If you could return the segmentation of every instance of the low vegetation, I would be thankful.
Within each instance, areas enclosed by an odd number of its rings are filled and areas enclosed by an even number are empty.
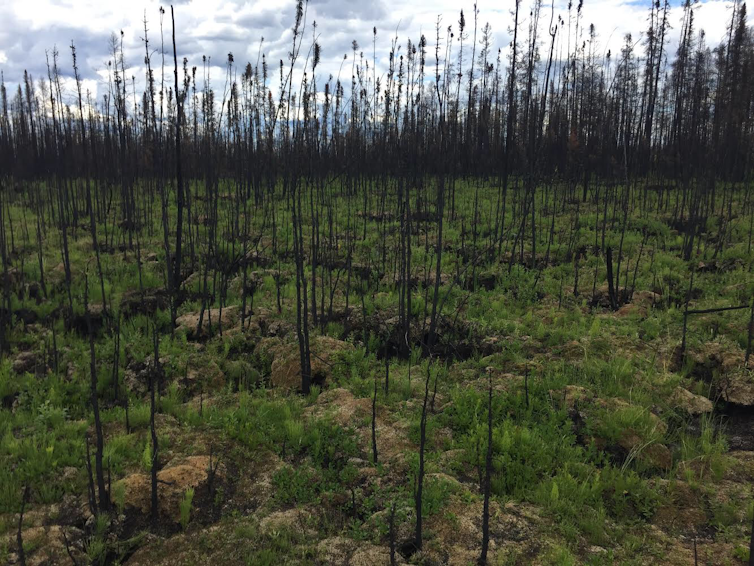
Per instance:
[[[10,99],[3,85],[0,130],[0,248],[3,264],[0,327],[0,559],[11,564],[618,564],[752,564],[754,512],[754,251],[754,196],[750,177],[754,83],[743,75],[754,57],[744,4],[734,3],[729,42],[713,51],[695,37],[691,3],[684,8],[683,34],[674,63],[666,65],[668,7],[653,3],[644,56],[635,55],[630,37],[617,60],[600,62],[593,47],[565,41],[566,21],[553,23],[540,61],[538,27],[519,22],[519,2],[512,13],[514,36],[507,68],[491,47],[490,29],[460,20],[446,31],[438,24],[434,49],[425,37],[391,49],[388,74],[377,78],[370,58],[353,45],[351,95],[338,79],[317,85],[321,46],[308,40],[306,4],[297,3],[290,60],[270,69],[266,58],[239,73],[231,53],[227,60],[228,86],[220,102],[198,68],[179,63],[180,30],[160,40],[174,68],[155,72],[145,21],[146,91],[133,102],[121,44],[114,38],[111,89],[102,103],[85,99],[72,46],[76,104],[62,101],[60,55],[52,51],[47,82],[26,81]],[[577,38],[586,38],[579,7],[568,16]]]

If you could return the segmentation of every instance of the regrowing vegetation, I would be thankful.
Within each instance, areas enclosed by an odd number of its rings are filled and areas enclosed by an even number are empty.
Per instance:
[[[578,3],[560,15],[548,5],[510,0],[510,44],[498,49],[477,8],[438,20],[432,34],[406,37],[373,29],[371,45],[353,45],[336,76],[322,76],[320,64],[327,45],[301,1],[296,7],[288,59],[271,61],[263,49],[251,64],[226,57],[224,77],[209,77],[210,62],[181,59],[180,8],[143,20],[144,77],[130,76],[121,37],[113,36],[106,92],[96,101],[82,86],[76,45],[49,49],[46,76],[19,78],[17,90],[2,86],[0,116],[0,249],[2,264],[0,327],[0,560],[12,564],[454,564],[753,564],[754,480],[754,250],[754,40],[743,1],[733,0],[723,43],[710,44],[687,1],[680,21],[671,21],[668,2],[649,2],[645,29],[626,37],[619,52],[604,52]],[[669,42],[670,26],[680,31],[678,43]]]

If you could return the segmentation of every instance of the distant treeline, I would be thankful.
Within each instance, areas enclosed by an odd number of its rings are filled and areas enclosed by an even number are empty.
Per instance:
[[[240,176],[256,193],[287,169],[291,155],[309,174],[414,175],[443,174],[499,176],[502,191],[514,176],[535,184],[549,176],[588,188],[595,178],[627,182],[639,178],[665,179],[680,185],[744,180],[750,174],[754,123],[754,48],[744,3],[734,0],[727,35],[719,46],[709,45],[694,18],[695,5],[686,0],[676,53],[669,52],[669,4],[658,0],[649,6],[646,29],[637,36],[626,35],[620,53],[601,52],[594,27],[583,22],[582,3],[570,5],[565,19],[537,0],[528,8],[516,0],[511,6],[512,43],[505,49],[495,49],[489,24],[482,25],[477,9],[448,26],[437,25],[434,36],[391,40],[387,73],[376,74],[378,31],[371,46],[360,46],[354,41],[337,77],[321,78],[320,41],[316,24],[307,21],[306,4],[298,3],[289,60],[271,61],[262,51],[255,64],[238,64],[229,53],[219,89],[208,80],[209,59],[197,67],[172,56],[180,52],[180,28],[175,29],[172,46],[160,12],[160,36],[156,50],[144,21],[145,88],[139,93],[134,76],[127,76],[122,37],[112,36],[107,90],[100,100],[89,100],[85,91],[72,106],[61,85],[61,73],[71,67],[71,57],[50,51],[47,77],[25,76],[15,93],[2,86],[0,121],[0,170],[16,178],[87,175],[112,184],[126,185],[135,178],[159,176],[169,183],[176,166],[176,124],[180,124],[183,176],[194,179],[204,178],[208,160],[219,177]],[[78,69],[73,74],[81,91]]]

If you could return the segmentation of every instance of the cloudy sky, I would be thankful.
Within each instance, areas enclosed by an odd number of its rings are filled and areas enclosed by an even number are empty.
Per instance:
[[[144,32],[143,18],[147,18],[151,48],[160,49],[160,4],[166,8],[164,23],[166,50],[170,44],[170,5],[150,0],[0,0],[0,67],[7,85],[13,88],[27,69],[35,79],[46,77],[45,53],[56,46],[60,53],[60,66],[64,74],[71,74],[70,41],[75,42],[85,86],[98,99],[105,92],[111,33],[123,33],[128,75],[136,77],[137,91],[143,87]],[[175,3],[178,57],[188,57],[190,65],[200,66],[204,54],[218,67],[212,70],[214,87],[220,89],[223,78],[222,65],[231,51],[238,66],[256,61],[261,39],[270,62],[286,59],[290,48],[296,0],[180,0]],[[318,68],[320,81],[338,73],[344,54],[351,54],[351,42],[355,39],[371,59],[373,25],[377,28],[378,73],[385,68],[391,40],[396,33],[402,46],[409,37],[415,42],[423,32],[432,44],[438,15],[442,16],[443,29],[452,24],[456,29],[460,9],[465,11],[468,29],[473,29],[473,0],[414,0],[407,2],[392,0],[309,0],[306,35],[311,36],[311,23],[316,20],[322,51],[322,64]],[[650,0],[584,0],[583,25],[596,25],[600,53],[609,49],[617,53],[626,33],[632,33],[636,41],[645,28]],[[724,36],[731,12],[731,2],[724,0],[702,0],[695,9],[697,27],[706,30],[708,44],[716,45]],[[509,46],[514,0],[489,2],[479,0],[479,21],[491,23],[496,48]],[[681,25],[681,0],[671,0],[671,44],[677,41]],[[520,37],[526,35],[529,1],[522,0]],[[555,0],[555,14],[567,18],[567,0]],[[543,21],[549,21],[550,5],[544,0]],[[342,77],[349,82],[350,69]]]

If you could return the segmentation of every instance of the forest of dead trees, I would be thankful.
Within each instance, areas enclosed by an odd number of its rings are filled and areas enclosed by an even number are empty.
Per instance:
[[[110,503],[97,384],[98,368],[94,344],[100,333],[116,335],[124,313],[115,300],[100,255],[129,251],[139,259],[139,302],[156,301],[169,313],[170,322],[145,329],[154,342],[155,379],[160,380],[159,341],[173,333],[182,303],[200,301],[198,331],[219,307],[220,333],[231,280],[241,277],[241,329],[253,310],[257,281],[249,271],[263,266],[277,283],[276,310],[294,316],[303,394],[308,394],[314,379],[310,336],[355,306],[365,315],[364,299],[387,277],[397,294],[397,315],[376,347],[383,357],[409,358],[416,350],[429,359],[460,355],[441,336],[442,319],[455,316],[448,288],[478,289],[487,266],[527,270],[535,294],[547,265],[570,265],[559,285],[577,296],[590,283],[589,303],[616,311],[633,300],[640,264],[652,262],[661,219],[683,239],[680,254],[692,280],[662,298],[685,311],[684,333],[694,272],[712,266],[733,238],[733,222],[748,218],[747,251],[750,258],[754,225],[754,37],[743,1],[733,0],[726,36],[718,46],[711,43],[695,18],[695,3],[685,1],[681,22],[670,21],[668,0],[648,3],[645,29],[624,37],[620,52],[603,51],[595,27],[584,20],[581,1],[560,15],[539,0],[527,5],[515,0],[510,12],[511,43],[499,49],[476,7],[448,25],[439,18],[432,37],[387,38],[374,27],[372,45],[353,44],[337,77],[323,77],[319,65],[327,44],[307,15],[307,3],[297,2],[288,59],[271,62],[262,49],[255,63],[242,63],[228,53],[224,76],[209,78],[210,61],[181,60],[180,10],[159,13],[143,25],[144,77],[128,76],[122,37],[113,34],[106,89],[97,101],[83,91],[75,44],[50,48],[45,78],[24,74],[15,91],[0,88],[0,249],[4,270],[0,319],[0,355],[11,352],[10,332],[18,320],[16,297],[21,279],[26,293],[59,301],[49,317],[88,337],[90,348],[90,407],[95,418],[94,470],[89,470],[91,508],[106,512]],[[160,295],[142,284],[141,260],[153,252],[157,241],[164,261]],[[57,290],[46,280],[43,247],[52,237],[58,246],[63,282]],[[158,442],[155,432],[155,387],[151,382],[152,510],[156,510]],[[70,241],[84,234],[92,239],[91,255],[84,270],[71,261]],[[639,247],[630,259],[623,246],[627,229],[641,232]],[[485,494],[489,498],[493,423],[490,409]],[[284,299],[285,265],[292,265],[295,299]],[[377,70],[378,44],[389,44],[389,67]],[[427,374],[421,430],[422,451],[427,401],[435,402]],[[117,379],[104,403],[117,403],[125,396]],[[415,545],[421,548],[421,467]],[[184,286],[190,276],[199,278],[200,293],[191,295]],[[62,83],[71,74],[77,90],[66,93]],[[671,25],[680,31],[677,45],[669,43]],[[36,266],[16,249],[34,250]],[[587,227],[593,240],[586,246],[580,234]],[[20,218],[9,213],[13,206],[29,213]],[[448,274],[446,253],[458,261]],[[379,452],[372,428],[374,461]],[[749,301],[735,308],[754,309]]]
[[[676,53],[669,53],[669,2],[649,5],[647,29],[625,37],[620,53],[601,52],[595,28],[583,22],[581,2],[562,17],[537,0],[529,7],[516,2],[511,14],[512,43],[505,50],[492,46],[490,25],[481,25],[477,9],[445,28],[438,17],[434,38],[391,39],[388,72],[375,74],[377,28],[371,52],[354,42],[340,69],[352,79],[319,76],[321,51],[316,22],[307,22],[307,4],[298,2],[288,61],[270,62],[262,51],[255,64],[238,65],[229,52],[220,96],[210,82],[206,57],[198,67],[179,59],[180,30],[159,11],[159,48],[144,19],[145,89],[138,94],[135,77],[126,76],[122,40],[113,34],[106,91],[98,101],[82,90],[75,45],[47,52],[48,77],[24,76],[15,93],[1,87],[0,140],[3,265],[13,266],[14,239],[31,237],[39,244],[39,290],[46,295],[41,245],[48,231],[59,232],[69,319],[75,308],[67,243],[70,234],[86,228],[91,234],[96,255],[92,286],[106,314],[110,307],[99,259],[100,250],[116,248],[139,249],[140,240],[161,224],[166,263],[164,278],[174,322],[183,279],[202,265],[206,298],[222,303],[227,277],[249,264],[245,259],[269,235],[272,261],[292,255],[296,264],[297,314],[302,359],[308,359],[308,327],[327,320],[336,288],[348,298],[354,285],[354,249],[366,236],[367,217],[378,220],[380,254],[366,269],[394,273],[401,291],[401,327],[409,329],[412,237],[428,223],[433,225],[434,247],[431,321],[424,346],[431,351],[436,328],[445,222],[461,223],[464,262],[474,272],[480,264],[502,259],[534,269],[549,262],[552,246],[570,235],[554,234],[555,219],[573,205],[571,236],[581,225],[578,202],[595,206],[595,243],[590,251],[567,244],[567,258],[577,264],[588,252],[605,258],[612,308],[626,301],[619,287],[630,288],[628,265],[621,265],[622,251],[606,245],[606,233],[625,232],[628,213],[665,215],[684,237],[683,259],[720,251],[728,240],[734,201],[753,219],[754,197],[750,189],[754,128],[754,45],[745,3],[735,0],[725,41],[711,46],[694,18],[695,3],[685,2]],[[7,210],[15,202],[36,213],[36,226],[14,226]],[[0,340],[10,324],[11,289],[5,279]],[[64,93],[60,80],[72,68],[77,91]],[[457,204],[459,190],[473,187],[472,207]],[[388,223],[399,220],[397,236]],[[302,389],[309,389],[305,368]]]

